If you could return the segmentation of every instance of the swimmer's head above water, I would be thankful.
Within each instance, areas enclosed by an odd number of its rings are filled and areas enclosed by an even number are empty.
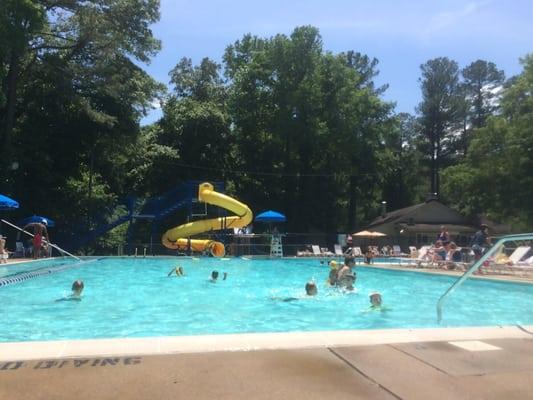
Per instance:
[[[77,281],[73,282],[71,290],[72,290],[72,295],[77,297],[81,296],[81,294],[84,288],[84,284],[83,281],[79,280],[75,280]]]
[[[382,304],[382,297],[380,293],[378,292],[374,292],[369,295],[370,302],[372,306],[377,307],[381,306]]]
[[[315,296],[317,293],[317,287],[315,283],[311,281],[312,282],[307,282],[305,286],[306,294],[309,296]]]

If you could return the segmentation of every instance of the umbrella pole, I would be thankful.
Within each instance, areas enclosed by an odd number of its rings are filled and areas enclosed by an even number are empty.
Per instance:
[[[81,261],[81,259],[66,251],[51,243],[48,243],[49,245],[62,253],[66,254],[71,257],[79,261]],[[3,219],[1,219],[1,221],[14,228],[32,237],[34,237],[34,235],[15,225]]]

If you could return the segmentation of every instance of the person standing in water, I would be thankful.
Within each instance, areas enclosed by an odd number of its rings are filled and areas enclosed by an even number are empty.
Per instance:
[[[75,281],[74,281],[71,288],[72,292],[68,297],[64,297],[60,299],[56,300],[56,302],[63,301],[81,301],[81,296],[84,288],[84,284],[82,280],[77,280]]]

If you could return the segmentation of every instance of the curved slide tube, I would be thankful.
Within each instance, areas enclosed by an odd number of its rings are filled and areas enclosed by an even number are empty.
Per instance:
[[[187,237],[215,230],[238,228],[246,227],[253,220],[253,214],[248,206],[226,195],[216,192],[210,183],[203,183],[199,185],[198,199],[203,202],[223,208],[236,214],[236,216],[222,217],[191,222],[173,228],[165,232],[162,237],[162,244],[169,249],[186,250],[190,244],[192,250],[197,251],[209,250],[214,257],[223,257],[225,254],[225,247],[222,243],[211,240],[187,239]]]

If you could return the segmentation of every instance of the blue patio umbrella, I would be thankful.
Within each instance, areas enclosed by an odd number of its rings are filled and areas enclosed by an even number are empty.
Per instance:
[[[286,216],[276,211],[270,210],[258,214],[255,218],[255,222],[265,222],[269,223],[278,222],[285,222],[286,220]]]
[[[19,207],[19,203],[16,201],[6,196],[0,194],[0,208],[1,210],[14,209]]]
[[[46,224],[48,228],[49,227],[53,227],[55,224],[55,222],[49,218],[41,216],[35,215],[31,216],[19,221],[18,224],[20,226],[25,226],[29,224],[35,223],[39,223]]]

